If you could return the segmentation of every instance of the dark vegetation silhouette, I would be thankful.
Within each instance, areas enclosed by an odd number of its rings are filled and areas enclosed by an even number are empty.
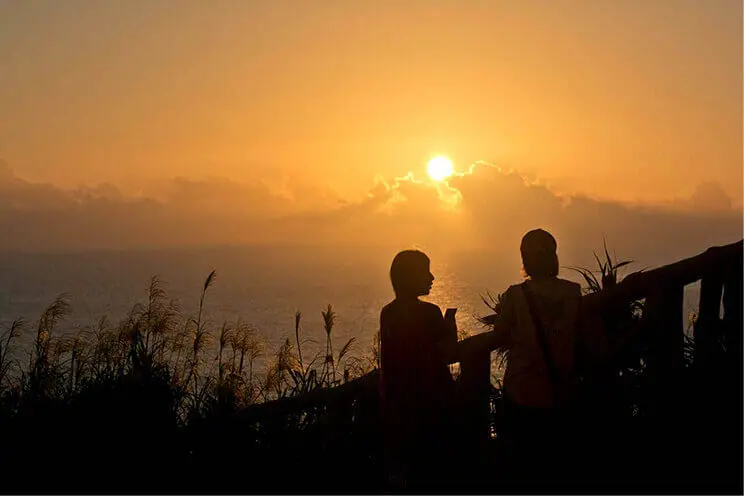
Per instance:
[[[352,354],[353,341],[333,347],[334,310],[330,307],[322,311],[327,340],[324,351],[310,357],[302,331],[302,314],[296,314],[294,327],[277,350],[268,350],[256,330],[241,320],[214,327],[203,316],[203,303],[216,279],[213,271],[204,282],[197,315],[182,315],[177,304],[169,300],[158,277],[151,280],[146,301],[135,306],[126,318],[114,325],[105,318],[76,334],[60,333],[59,324],[70,310],[66,295],[59,296],[34,323],[15,321],[0,332],[0,450],[4,492],[25,493],[287,493],[377,493],[391,489],[384,480],[378,393],[379,337],[364,354]],[[461,460],[456,489],[444,486],[431,492],[685,493],[730,494],[742,493],[741,242],[669,266],[620,278],[619,269],[628,266],[605,252],[597,271],[577,268],[587,283],[584,300],[599,307],[612,353],[603,373],[587,374],[581,388],[583,415],[593,430],[593,463],[577,475],[579,482],[558,487],[506,485],[500,441],[504,409],[498,366],[491,368],[489,332],[461,340],[457,352],[462,371],[457,383],[458,401],[464,412],[461,449],[450,456]],[[689,333],[682,334],[681,288],[702,277],[700,312],[689,320]],[[482,318],[486,331],[497,319],[501,294],[484,298],[493,313]],[[496,365],[506,357],[496,350]]]
[[[294,345],[288,338],[272,353],[255,328],[240,320],[213,327],[203,316],[204,302],[217,277],[213,270],[204,282],[196,316],[181,315],[177,302],[169,301],[160,279],[152,277],[146,302],[136,304],[123,321],[113,325],[104,316],[93,326],[74,333],[61,333],[57,326],[70,310],[67,295],[60,295],[42,314],[34,327],[18,319],[0,333],[0,451],[7,473],[30,473],[28,478],[6,478],[6,486],[21,492],[213,492],[228,488],[241,492],[270,489],[274,474],[282,478],[288,471],[312,485],[309,475],[329,476],[327,484],[334,485],[328,470],[344,452],[329,439],[315,439],[325,446],[314,453],[308,440],[314,437],[317,419],[305,415],[277,423],[263,422],[242,426],[235,415],[250,405],[296,396],[341,384],[376,368],[376,345],[366,354],[352,355],[354,337],[346,342],[334,353],[332,341],[336,314],[330,305],[321,312],[327,341],[324,354],[303,357],[302,349],[310,340],[302,336],[302,314],[295,314]],[[24,347],[20,340],[32,333],[34,341]],[[45,477],[33,477],[41,462]],[[131,470],[146,475],[122,477]],[[284,480],[276,486],[279,490],[291,481]],[[246,483],[247,473],[257,480]]]

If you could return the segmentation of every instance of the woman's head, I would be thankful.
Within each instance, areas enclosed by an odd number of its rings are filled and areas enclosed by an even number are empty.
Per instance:
[[[557,254],[557,244],[555,238],[549,233],[542,229],[536,229],[530,231],[523,236],[520,247],[524,270],[529,277],[534,278],[545,278],[556,277],[559,272],[559,266]]]
[[[406,250],[399,252],[394,258],[390,270],[390,276],[394,291],[399,296],[412,296],[416,297],[429,294],[434,278],[430,271],[430,261],[427,255],[420,251],[416,250]]]

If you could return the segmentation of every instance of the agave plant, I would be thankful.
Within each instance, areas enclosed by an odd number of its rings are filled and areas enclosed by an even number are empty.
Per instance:
[[[621,360],[631,359],[639,354],[638,341],[631,343],[631,337],[636,334],[630,331],[637,330],[643,311],[644,305],[642,301],[614,301],[605,303],[602,312],[605,329],[610,339],[615,341],[614,347],[618,349],[625,348],[625,357]],[[597,254],[593,253],[599,270],[595,271],[582,267],[566,267],[581,275],[587,285],[585,293],[597,293],[615,286],[620,282],[619,277],[619,270],[635,262],[631,260],[618,261],[617,256],[611,257],[605,241],[603,239],[604,260],[601,260]]]
[[[584,292],[591,293],[595,293],[614,286],[618,284],[619,280],[619,269],[634,263],[632,260],[617,261],[617,257],[611,257],[605,240],[603,240],[604,256],[604,260],[600,259],[596,252],[592,252],[597,263],[598,271],[593,271],[584,267],[569,266],[568,269],[579,273],[587,284]]]

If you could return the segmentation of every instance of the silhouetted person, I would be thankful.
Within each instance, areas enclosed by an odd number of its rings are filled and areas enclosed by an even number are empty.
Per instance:
[[[391,265],[390,276],[396,298],[382,309],[380,317],[381,361],[381,402],[384,428],[385,464],[389,474],[413,484],[448,478],[447,468],[445,463],[451,404],[454,388],[454,383],[447,364],[453,360],[457,340],[456,330],[446,324],[439,306],[419,300],[420,296],[429,294],[434,278],[430,271],[430,259],[421,251],[409,250],[397,254]]]
[[[576,351],[577,346],[601,347],[602,343],[590,338],[589,334],[601,339],[600,333],[592,333],[582,315],[580,285],[558,277],[559,269],[556,240],[546,230],[536,229],[524,234],[520,248],[524,270],[528,278],[525,282],[509,287],[502,297],[501,308],[495,329],[500,347],[508,350],[507,364],[503,383],[505,399],[504,438],[515,477],[537,481],[565,476],[564,469],[577,463],[572,453],[571,443],[578,444],[575,410],[579,380]]]

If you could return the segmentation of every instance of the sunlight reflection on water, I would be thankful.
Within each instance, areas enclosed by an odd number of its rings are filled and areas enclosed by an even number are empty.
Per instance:
[[[25,254],[7,255],[0,259],[0,327],[5,328],[14,318],[23,317],[29,325],[23,338],[28,344],[33,327],[42,311],[59,293],[66,292],[70,295],[73,312],[60,325],[58,332],[68,332],[95,322],[105,314],[113,325],[123,318],[136,302],[144,302],[150,277],[157,274],[162,278],[169,298],[178,299],[183,315],[195,315],[203,281],[210,270],[217,269],[217,278],[206,299],[205,316],[215,330],[225,320],[233,322],[239,317],[256,327],[267,343],[267,353],[273,353],[287,337],[294,343],[294,311],[303,312],[302,336],[313,341],[306,344],[303,353],[312,354],[324,350],[325,336],[320,312],[330,303],[338,315],[333,334],[335,346],[340,346],[352,337],[356,338],[352,352],[357,355],[368,353],[379,325],[379,311],[394,297],[387,274],[394,251],[372,251],[368,253],[318,253],[303,251],[232,248],[220,249],[35,255]],[[486,331],[477,318],[491,312],[480,298],[489,290],[495,295],[511,284],[520,282],[518,267],[499,267],[491,259],[470,257],[466,262],[455,263],[435,254],[431,268],[435,278],[431,293],[423,299],[436,304],[445,312],[447,308],[457,308],[456,320],[459,329],[471,335]],[[699,283],[686,287],[684,321],[687,326],[687,315],[697,309]],[[494,360],[493,379],[502,376]]]
[[[388,277],[389,264],[394,252],[326,256],[289,250],[285,253],[236,249],[32,255],[22,254],[7,256],[0,260],[0,325],[6,325],[15,318],[22,317],[33,327],[43,309],[59,294],[65,292],[71,296],[72,312],[60,325],[58,332],[68,332],[95,322],[103,315],[107,315],[113,325],[123,318],[136,302],[145,302],[150,277],[157,274],[163,279],[168,298],[178,299],[183,315],[195,315],[201,289],[205,276],[214,268],[218,275],[207,296],[204,311],[214,330],[225,320],[234,321],[239,317],[256,327],[267,342],[267,351],[273,351],[288,337],[294,342],[294,311],[302,311],[302,335],[316,342],[306,344],[309,354],[323,349],[325,340],[320,312],[330,303],[339,316],[333,332],[334,344],[340,345],[355,336],[354,353],[367,353],[378,329],[380,309],[394,297]],[[436,277],[431,294],[423,299],[439,305],[443,312],[450,307],[458,309],[456,316],[458,328],[474,334],[485,330],[477,319],[490,311],[479,298],[488,288],[472,284],[456,269],[433,256],[432,271]],[[493,290],[499,285],[494,281]]]

